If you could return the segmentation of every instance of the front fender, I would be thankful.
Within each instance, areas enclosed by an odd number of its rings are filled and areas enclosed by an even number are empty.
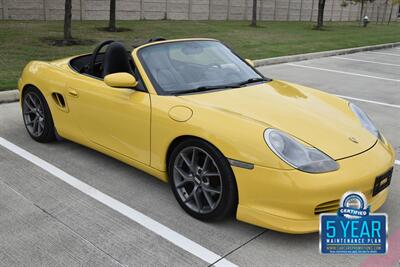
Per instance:
[[[166,171],[167,156],[167,152],[170,145],[177,137],[184,136],[194,136],[205,140],[212,144],[217,148],[228,158],[271,168],[278,169],[293,169],[288,165],[278,158],[267,146],[263,138],[264,131],[269,125],[232,113],[210,107],[206,107],[196,103],[191,102],[175,96],[163,96],[151,95],[152,109],[151,136],[151,166],[161,171]],[[176,106],[184,106],[191,109],[193,114],[189,120],[180,122],[171,118],[168,114],[170,109]]]

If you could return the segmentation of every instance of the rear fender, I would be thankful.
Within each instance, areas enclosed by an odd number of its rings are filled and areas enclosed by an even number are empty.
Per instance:
[[[68,105],[68,99],[67,82],[71,75],[75,75],[75,74],[50,63],[41,61],[31,61],[24,69],[18,84],[18,88],[20,93],[20,103],[22,103],[23,96],[26,89],[30,86],[34,86],[43,94],[50,109],[57,132],[59,135],[68,139],[75,139],[80,132],[76,125],[77,125],[72,119]]]

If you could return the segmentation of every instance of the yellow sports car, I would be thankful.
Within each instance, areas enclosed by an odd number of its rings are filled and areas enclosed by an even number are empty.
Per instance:
[[[26,65],[19,83],[24,123],[30,136],[38,142],[52,142],[59,136],[107,154],[169,183],[180,206],[192,216],[201,220],[219,219],[234,213],[239,220],[263,227],[290,233],[314,232],[319,229],[319,213],[336,211],[341,197],[346,191],[360,191],[366,195],[373,211],[379,208],[386,200],[395,156],[393,149],[364,112],[354,104],[320,91],[291,83],[266,78],[256,70],[250,60],[244,60],[219,41],[210,39],[187,39],[175,40],[153,39],[129,52],[120,42],[106,41],[99,45],[93,53],[50,62],[34,61]]]

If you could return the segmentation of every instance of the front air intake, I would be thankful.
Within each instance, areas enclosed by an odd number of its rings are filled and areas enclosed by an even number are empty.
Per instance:
[[[320,204],[315,207],[314,212],[315,215],[318,215],[322,213],[330,213],[337,212],[338,208],[339,208],[339,204],[340,200],[338,199],[339,200],[335,200],[323,203]]]

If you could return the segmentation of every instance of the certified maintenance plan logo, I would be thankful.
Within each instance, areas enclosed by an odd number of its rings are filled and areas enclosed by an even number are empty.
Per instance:
[[[320,252],[323,254],[386,254],[388,249],[387,240],[387,215],[382,213],[370,213],[370,208],[363,193],[357,192],[346,192],[343,196],[340,202],[340,206],[337,213],[320,214]]]

